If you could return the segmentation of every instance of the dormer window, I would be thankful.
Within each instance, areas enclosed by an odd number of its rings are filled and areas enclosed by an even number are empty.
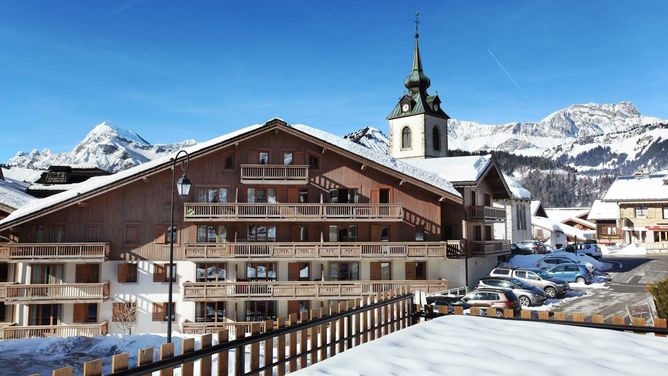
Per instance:
[[[411,131],[409,127],[405,126],[402,131],[402,141],[401,145],[402,149],[410,149],[411,147]]]

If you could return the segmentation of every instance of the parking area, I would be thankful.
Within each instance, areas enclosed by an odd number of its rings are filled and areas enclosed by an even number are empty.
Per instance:
[[[586,287],[573,287],[573,291],[579,291],[583,295],[572,299],[565,299],[563,303],[554,307],[552,311],[577,312],[596,314],[601,314],[608,318],[614,315],[627,315],[628,310],[636,310],[647,309],[647,305],[651,300],[651,295],[645,291],[645,287],[648,283],[652,283],[668,277],[668,256],[663,255],[651,256],[606,257],[599,260],[616,265],[607,273],[611,280],[602,285],[598,284]]]

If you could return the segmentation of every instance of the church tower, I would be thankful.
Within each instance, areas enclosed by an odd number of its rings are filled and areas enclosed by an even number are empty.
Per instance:
[[[387,117],[389,124],[390,154],[397,159],[418,158],[446,157],[448,153],[447,121],[449,117],[440,106],[441,102],[438,95],[431,96],[426,92],[430,85],[430,80],[426,75],[423,70],[419,47],[418,21],[416,20],[415,44],[412,69],[404,81],[404,85],[407,89],[406,95],[402,96],[391,113]]]

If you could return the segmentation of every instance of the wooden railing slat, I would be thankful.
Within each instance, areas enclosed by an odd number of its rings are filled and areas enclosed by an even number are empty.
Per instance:
[[[200,376],[211,376],[212,370],[212,356],[204,356],[200,361]],[[201,349],[205,349],[212,346],[212,333],[208,333],[200,336]]]
[[[127,370],[129,367],[129,353],[121,353],[112,356],[111,369],[111,373],[117,372],[123,370]]]
[[[165,343],[160,346],[160,360],[169,359],[173,357],[174,355],[174,343]],[[174,368],[171,367],[163,369],[160,372],[160,376],[173,376],[173,369]]]
[[[194,338],[186,338],[182,340],[182,353],[184,354],[195,351],[195,343]],[[181,376],[193,376],[194,372],[194,362],[187,362],[182,365],[181,370]]]
[[[263,366],[266,367],[264,371],[264,376],[272,376],[273,372],[272,367],[270,367],[273,362],[273,354],[274,344],[273,337],[270,337],[264,341],[264,359]],[[274,322],[270,320],[264,322],[264,332],[270,332],[273,330]]]
[[[218,357],[217,372],[217,376],[227,376],[229,373],[229,350],[224,350],[217,353]],[[217,333],[217,338],[218,344],[223,344],[229,341],[229,330],[222,330]]]

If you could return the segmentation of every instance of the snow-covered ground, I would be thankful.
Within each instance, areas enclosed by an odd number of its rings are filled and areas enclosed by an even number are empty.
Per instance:
[[[451,315],[438,318],[394,333],[345,352],[308,368],[299,371],[294,375],[368,375],[521,375],[664,375],[668,369],[668,341],[664,338],[598,329],[532,322],[500,320],[476,317]]]
[[[611,246],[599,245],[601,249],[603,255],[608,256],[644,256],[648,253],[645,247],[639,247],[634,244],[630,244],[623,248],[615,247]]]

